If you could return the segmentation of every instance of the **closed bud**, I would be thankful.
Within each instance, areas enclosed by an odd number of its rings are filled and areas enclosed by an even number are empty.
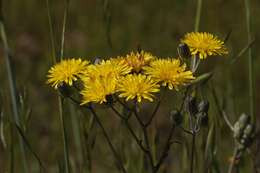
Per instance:
[[[58,88],[58,89],[62,96],[67,97],[71,96],[71,91],[70,86],[69,86],[65,83],[63,83],[59,85]]]
[[[244,135],[248,137],[252,136],[252,135],[254,132],[254,126],[250,124],[249,124],[245,127],[244,134]]]
[[[108,105],[112,105],[114,102],[113,96],[111,95],[106,95],[106,104]]]
[[[234,138],[235,138],[239,140],[242,136],[245,128],[249,123],[250,121],[250,117],[247,115],[243,113],[240,117],[238,121],[235,123],[234,128],[234,136],[233,134]]]
[[[184,43],[180,43],[177,48],[177,50],[179,57],[183,58],[184,59],[190,58],[191,55],[188,45]]]
[[[180,111],[176,110],[172,110],[170,113],[170,117],[172,122],[177,125],[177,126],[181,124],[183,120],[183,117]]]
[[[197,102],[196,97],[191,95],[187,97],[186,100],[186,108],[190,113],[192,115],[196,115],[198,113]]]
[[[199,103],[198,108],[198,112],[208,113],[209,107],[209,102],[207,100],[203,100]]]
[[[238,121],[239,121],[240,125],[242,129],[243,131],[244,129],[249,122],[250,124],[250,116],[249,116],[244,113],[242,114],[241,115]]]
[[[199,114],[198,112],[197,118],[199,118],[201,126],[205,126],[204,127],[208,125],[208,113],[204,112],[200,112]]]
[[[95,66],[96,64],[100,64],[101,60],[100,58],[95,58],[94,61]]]

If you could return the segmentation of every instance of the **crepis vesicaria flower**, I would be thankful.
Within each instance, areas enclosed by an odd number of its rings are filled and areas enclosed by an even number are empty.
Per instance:
[[[85,61],[80,59],[76,59],[72,58],[74,59],[67,59],[63,60],[57,64],[54,65],[48,72],[47,79],[48,77],[47,83],[50,84],[56,89],[58,88],[58,86],[64,83],[70,85],[68,86],[72,86],[73,82],[79,79],[80,76],[82,75],[86,68],[89,63],[89,61]]]
[[[181,41],[181,42],[186,43],[189,47],[192,55],[199,55],[200,60],[201,59],[204,59],[212,55],[223,55],[228,53],[227,49],[224,44],[224,42],[219,39],[215,36],[209,33],[203,32],[190,32],[192,33],[187,33]]]
[[[135,99],[139,102],[141,102],[143,98],[144,99],[151,101],[153,101],[154,96],[153,93],[159,92],[159,85],[153,80],[151,78],[141,74],[130,74],[126,76],[121,78],[118,84],[118,89],[116,89],[120,92],[119,97],[127,98],[126,99],[126,101]]]
[[[83,76],[81,77],[84,87],[81,93],[83,97],[82,102],[82,104],[86,104],[90,102],[98,103],[103,104],[101,103],[107,102],[107,96],[114,94],[116,92],[116,88],[119,78],[131,72],[131,67],[130,67],[123,63],[118,61],[115,61],[112,59],[108,60],[104,60],[97,64],[88,66]]]
[[[149,67],[145,67],[144,70],[145,74],[149,75],[150,76],[155,80],[159,82],[161,82],[162,86],[167,86],[171,91],[174,87],[177,90],[179,86],[184,85],[193,79],[194,79],[194,77],[191,71],[187,70],[186,69],[186,64],[181,64],[181,61],[178,59],[173,59],[167,58],[169,59],[158,59],[151,62]]]
[[[98,103],[103,104],[101,103],[107,102],[107,96],[114,94],[116,91],[117,79],[114,77],[109,75],[105,77],[103,76],[97,76],[94,78],[88,78],[84,80],[84,88],[81,92],[82,97],[82,101],[81,104],[83,105],[89,103],[89,102]]]
[[[138,73],[141,71],[144,66],[149,65],[150,62],[154,59],[155,59],[155,55],[154,57],[151,53],[143,51],[139,51],[141,52],[132,52],[124,57],[120,57],[115,60],[122,62],[132,68],[132,71]]]

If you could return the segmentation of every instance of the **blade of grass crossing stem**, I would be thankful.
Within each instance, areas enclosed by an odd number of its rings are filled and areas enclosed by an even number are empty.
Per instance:
[[[77,113],[73,104],[69,104],[70,114],[71,118],[71,122],[74,136],[74,138],[76,149],[78,162],[80,163],[80,166],[82,166],[83,156],[83,151],[81,143],[81,137],[79,121],[78,117],[79,118]]]
[[[69,153],[68,149],[67,136],[65,125],[65,121],[63,111],[63,100],[59,95],[59,111],[60,119],[62,134],[64,155],[65,172],[66,173],[70,173],[69,162]]]
[[[195,29],[194,27],[195,32],[198,32],[199,31],[200,23],[201,16],[202,6],[202,0],[197,0],[197,7],[196,12],[195,25]]]
[[[70,173],[69,160],[69,153],[67,139],[67,135],[66,131],[65,122],[63,111],[63,101],[61,97],[59,95],[59,111],[61,124],[63,140],[64,154],[65,169],[65,173]],[[62,33],[61,38],[61,44],[60,55],[59,59],[62,60],[64,55],[64,44],[65,38],[66,24],[68,11],[69,5],[69,0],[65,0],[65,7],[63,19]]]
[[[8,80],[9,84],[9,88],[11,96],[12,107],[14,122],[20,126],[20,120],[18,110],[17,102],[16,87],[11,64],[9,48],[6,34],[4,24],[2,12],[2,1],[0,1],[0,6],[1,4],[0,11],[0,30],[1,38],[3,43],[4,49],[4,58],[6,63],[7,75]],[[21,158],[23,167],[23,172],[26,173],[28,172],[28,169],[26,157],[24,145],[22,138],[19,134],[18,136],[19,146],[21,154]]]
[[[254,73],[253,62],[252,51],[251,47],[249,47],[248,52],[248,65],[249,85],[249,92],[250,110],[250,114],[253,122],[255,122],[256,117],[255,112],[255,103],[254,82]],[[251,32],[251,19],[250,0],[244,0],[245,4],[246,21],[247,29],[248,45],[252,39]]]
[[[54,35],[53,26],[52,20],[50,7],[49,2],[49,0],[46,0],[47,11],[48,17],[49,30],[50,34],[50,39],[52,51],[52,57],[53,63],[56,63],[57,61],[56,56],[55,39]]]

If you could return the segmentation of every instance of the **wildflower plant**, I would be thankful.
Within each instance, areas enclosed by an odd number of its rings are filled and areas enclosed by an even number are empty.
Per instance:
[[[69,87],[77,89],[73,91],[80,97],[68,97],[72,101],[79,106],[80,109],[85,109],[89,110],[100,128],[115,159],[119,170],[124,173],[128,172],[126,165],[119,152],[111,140],[97,112],[97,105],[105,105],[106,109],[111,109],[118,118],[124,122],[121,125],[126,127],[131,135],[133,140],[145,157],[144,165],[149,165],[143,171],[156,173],[160,170],[166,159],[174,142],[172,142],[174,134],[176,128],[191,136],[190,159],[190,173],[194,171],[195,148],[196,140],[202,128],[208,125],[209,121],[209,110],[210,104],[206,97],[198,97],[197,86],[202,82],[207,82],[212,75],[209,73],[198,75],[199,60],[205,60],[207,57],[215,55],[226,55],[228,51],[223,42],[215,36],[209,33],[192,32],[187,34],[180,40],[180,44],[177,49],[178,54],[178,58],[164,58],[156,56],[151,53],[142,50],[113,58],[102,59],[94,63],[81,59],[66,59],[50,68],[48,76],[47,83],[56,89],[60,87],[65,83]],[[161,154],[155,156],[151,142],[149,130],[163,101],[164,94],[161,93],[166,90],[182,95],[180,106],[175,106],[169,113],[171,127],[165,144]],[[250,146],[253,140],[253,130],[252,125],[247,122],[242,129],[238,122],[231,129],[234,133],[235,140],[239,141],[239,157],[243,151]],[[145,102],[156,103],[150,114],[144,117],[141,110]],[[135,118],[140,128],[141,137],[137,134],[139,129],[134,129],[129,120]],[[80,87],[74,84],[75,80],[80,83]],[[61,93],[65,99],[68,96]],[[189,122],[189,126],[185,121]]]

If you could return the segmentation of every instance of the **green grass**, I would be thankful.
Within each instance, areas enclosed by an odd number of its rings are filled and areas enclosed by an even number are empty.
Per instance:
[[[245,152],[238,167],[228,161],[233,154],[235,145],[231,128],[244,111],[251,116],[257,131],[260,118],[256,115],[260,112],[256,105],[260,98],[257,94],[257,85],[260,78],[255,68],[260,62],[258,57],[259,51],[255,48],[259,46],[259,35],[253,33],[260,27],[254,18],[259,15],[260,2],[249,0],[241,1],[210,1],[166,0],[161,2],[148,0],[136,1],[101,0],[97,1],[41,1],[27,0],[23,2],[2,0],[2,12],[5,20],[1,20],[0,26],[3,52],[0,71],[1,87],[1,98],[5,101],[1,106],[2,115],[0,121],[1,134],[0,147],[0,172],[22,172],[26,173],[43,172],[80,172],[84,173],[121,172],[127,173],[162,172],[229,172],[237,169],[241,172],[253,172],[255,145],[251,149],[251,154]],[[224,39],[231,29],[231,34],[226,43],[229,49],[229,57],[213,57],[199,64],[198,75],[203,74],[193,83],[194,89],[189,90],[188,95],[194,90],[198,98],[208,99],[210,103],[209,120],[208,126],[202,128],[199,133],[193,136],[188,132],[176,127],[172,135],[169,111],[177,109],[183,100],[184,91],[172,92],[167,91],[156,115],[149,127],[145,127],[141,121],[145,121],[156,104],[147,103],[143,107],[140,115],[132,115],[129,120],[123,120],[107,106],[94,106],[96,117],[89,111],[79,109],[78,105],[62,97],[45,83],[48,69],[63,58],[81,57],[92,61],[96,58],[109,57],[125,54],[140,47],[160,57],[176,57],[179,40],[186,32],[197,31],[204,31],[213,33]],[[24,101],[32,110],[31,115],[27,116],[20,101],[21,91],[25,86],[29,99]],[[127,115],[128,111],[118,104],[114,107],[122,116]],[[189,131],[189,116],[185,114],[183,128]],[[171,147],[168,146],[168,139],[172,140]],[[143,145],[148,151],[139,148]],[[162,164],[158,166],[159,160],[163,160]]]

